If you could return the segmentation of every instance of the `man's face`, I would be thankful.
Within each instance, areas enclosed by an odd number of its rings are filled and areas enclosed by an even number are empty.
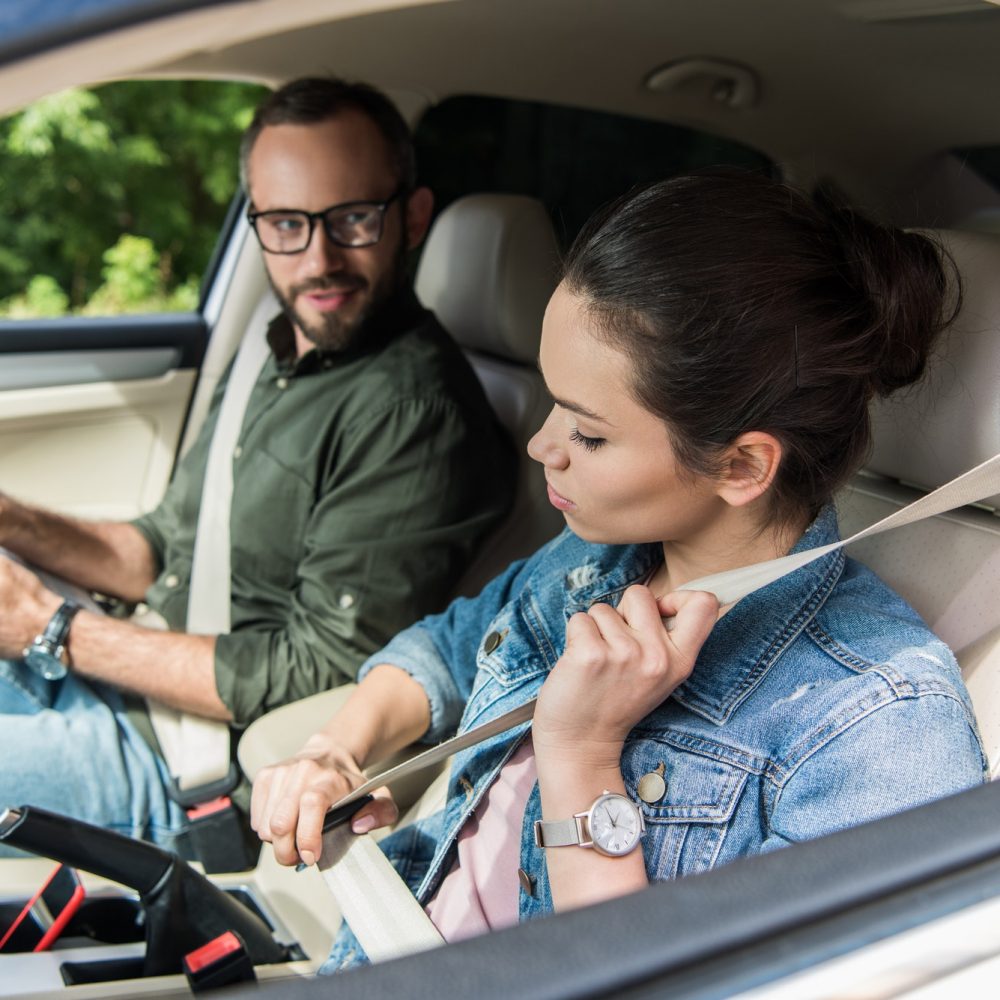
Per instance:
[[[307,248],[300,253],[285,255],[263,252],[271,285],[293,325],[299,357],[314,346],[330,350],[343,350],[360,336],[365,320],[398,289],[403,279],[404,256],[408,244],[405,208],[399,199],[387,207],[381,240],[370,247],[347,249],[332,243],[318,220]],[[398,184],[386,140],[366,115],[349,108],[317,124],[268,126],[262,130],[250,154],[248,164],[250,199],[255,210],[295,209],[314,213],[342,203],[358,201],[384,201],[394,194]]]

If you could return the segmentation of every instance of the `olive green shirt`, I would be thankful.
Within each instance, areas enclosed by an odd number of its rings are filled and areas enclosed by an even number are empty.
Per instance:
[[[340,354],[313,350],[297,360],[291,324],[281,315],[269,327],[271,354],[251,394],[234,459],[231,522],[231,633],[218,637],[214,656],[217,691],[240,728],[271,709],[353,679],[359,665],[404,627],[445,604],[479,541],[505,515],[513,496],[517,459],[463,353],[432,316],[408,292],[373,330],[370,324],[362,346]],[[207,455],[225,385],[221,385],[197,441],[182,460],[160,506],[133,522],[149,541],[159,561],[160,573],[147,594],[147,603],[179,631],[185,627],[193,548]]]

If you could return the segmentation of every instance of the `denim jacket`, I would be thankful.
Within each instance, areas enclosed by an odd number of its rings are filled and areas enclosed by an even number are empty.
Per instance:
[[[987,780],[987,765],[969,698],[953,655],[906,603],[867,569],[837,550],[737,602],[715,625],[688,680],[631,731],[620,761],[626,789],[644,813],[646,833],[641,843],[650,880],[667,880],[871,820]],[[425,739],[432,742],[477,726],[534,697],[563,650],[568,617],[597,603],[617,604],[627,586],[643,580],[663,559],[660,545],[610,546],[585,543],[567,529],[528,560],[515,563],[473,599],[458,599],[442,614],[427,618],[402,633],[361,669],[387,661],[405,670],[425,688],[433,717]],[[528,729],[526,724],[455,755],[445,809],[384,839],[380,845],[422,903],[431,898],[454,861],[456,836]],[[533,824],[541,815],[537,784],[527,804],[520,833],[520,863],[532,889],[520,888],[520,920],[552,911],[544,850],[534,845]],[[820,546],[838,538],[835,511],[828,506],[806,532],[794,550]],[[323,971],[330,971],[365,959],[354,937],[344,928]],[[659,802],[645,803],[637,795],[638,780],[661,767],[667,789]]]

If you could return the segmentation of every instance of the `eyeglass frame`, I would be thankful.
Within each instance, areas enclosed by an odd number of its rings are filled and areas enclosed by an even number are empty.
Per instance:
[[[402,182],[387,199],[380,201],[364,199],[335,204],[316,212],[310,212],[300,209],[285,209],[257,210],[249,205],[246,214],[246,219],[253,230],[262,249],[267,253],[286,256],[304,253],[310,247],[318,220],[323,220],[323,231],[327,238],[335,245],[345,249],[362,249],[377,245],[384,234],[385,215],[389,206],[394,202],[407,194],[406,187]],[[357,244],[345,244],[334,237],[326,226],[325,218],[332,211],[352,208],[358,206],[364,206],[377,209],[379,213],[378,236],[372,242]],[[270,215],[294,214],[306,217],[309,228],[308,236],[303,246],[297,250],[272,250],[265,246],[256,225],[258,218]]]

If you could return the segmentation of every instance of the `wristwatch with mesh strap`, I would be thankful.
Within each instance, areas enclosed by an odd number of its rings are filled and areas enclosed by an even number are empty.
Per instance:
[[[605,790],[594,802],[588,811],[579,813],[568,819],[557,821],[535,821],[534,829],[536,846],[547,847],[577,846],[591,848],[604,855],[611,857],[623,856],[634,850],[645,831],[644,819],[638,806],[626,796]]]

